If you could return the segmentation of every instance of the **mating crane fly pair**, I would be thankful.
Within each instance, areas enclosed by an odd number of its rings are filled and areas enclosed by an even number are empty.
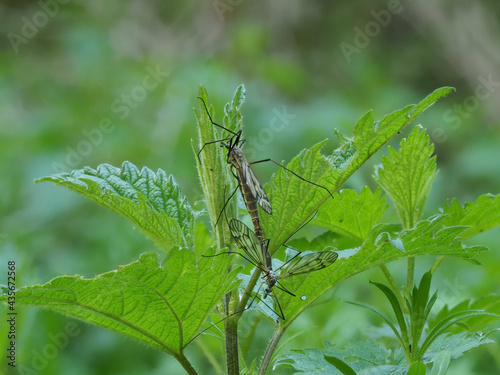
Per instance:
[[[242,129],[234,132],[214,122],[203,99],[199,97],[212,124],[228,132],[230,136],[204,144],[198,154],[198,159],[200,154],[207,145],[218,143],[227,149],[227,162],[231,167],[232,174],[237,179],[239,188],[255,229],[255,233],[240,221],[233,219],[228,223],[231,234],[237,243],[245,252],[248,257],[246,259],[260,269],[263,281],[259,287],[255,295],[245,310],[249,308],[257,296],[264,283],[268,284],[263,295],[263,300],[270,294],[279,311],[273,310],[282,320],[286,319],[273,289],[274,286],[294,296],[296,296],[281,285],[278,280],[291,276],[316,271],[329,266],[337,259],[338,255],[335,251],[326,251],[309,254],[299,257],[300,252],[278,269],[273,270],[271,257],[268,248],[268,241],[264,237],[260,222],[257,204],[268,214],[272,214],[272,208],[264,188],[252,170],[250,165],[269,161],[273,162],[302,180],[325,190],[333,197],[331,193],[327,188],[305,179],[272,159],[265,159],[250,163],[246,159],[241,149],[246,140],[242,136]],[[236,192],[236,189],[226,202],[217,220],[217,224],[228,202]],[[288,266],[280,275],[276,273],[288,264]]]
[[[273,271],[272,266],[265,268],[266,263],[266,259],[269,254],[267,246],[263,247],[263,242],[258,239],[255,233],[239,220],[233,219],[228,224],[233,237],[238,244],[246,253],[250,259],[247,259],[261,270],[264,280],[260,285],[255,295],[246,309],[250,307],[259,293],[264,283],[268,284],[261,300],[265,300],[269,294],[279,310],[273,309],[274,313],[285,321],[285,317],[278,299],[273,288],[274,286],[294,297],[296,296],[279,283],[279,280],[288,277],[311,272],[325,268],[333,263],[338,258],[338,254],[333,251],[325,251],[307,254],[299,258],[301,252],[297,252],[297,254],[279,268]],[[287,264],[289,266],[280,274],[278,274]]]

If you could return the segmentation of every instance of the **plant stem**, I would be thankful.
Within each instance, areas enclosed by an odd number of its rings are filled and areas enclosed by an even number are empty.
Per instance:
[[[272,358],[274,352],[285,330],[284,331],[283,327],[278,326],[278,327],[273,336],[265,352],[261,363],[259,368],[258,375],[263,375],[265,374],[268,367]]]
[[[244,310],[254,288],[260,276],[260,272],[256,269],[253,274],[248,284],[238,305],[236,311],[240,311]]]
[[[409,313],[408,308],[405,302],[400,290],[397,285],[394,279],[387,268],[383,263],[380,267],[380,268],[386,277],[387,280],[398,300],[399,304],[403,310],[404,313],[407,314]]]
[[[181,364],[188,374],[195,375],[197,375],[198,374],[196,370],[193,368],[191,364],[185,356],[183,352],[182,352],[177,355],[175,355],[175,357],[178,361]]]
[[[225,328],[226,359],[227,375],[239,375],[238,337],[237,326],[241,314],[237,314],[226,320],[224,324]],[[236,311],[242,311],[246,308],[246,304],[257,281],[261,272],[255,271],[251,278],[243,295],[239,302],[235,301],[237,305],[232,309],[230,308],[231,302],[230,294],[226,295],[225,302],[226,317]]]
[[[415,257],[409,257],[408,259],[407,272],[407,276],[406,289],[408,293],[412,291],[414,281],[415,261]]]
[[[226,358],[226,366],[228,375],[239,375],[239,369],[238,346],[237,326],[239,315],[237,316],[231,317],[224,322],[225,330]],[[232,313],[230,308],[231,300],[231,293],[228,293],[225,298],[226,316]]]
[[[438,258],[433,265],[431,269],[431,274],[435,274],[434,273],[437,269],[441,263],[444,259],[446,257],[442,256]]]

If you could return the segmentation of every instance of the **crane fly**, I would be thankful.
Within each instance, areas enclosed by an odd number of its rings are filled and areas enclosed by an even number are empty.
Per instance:
[[[272,208],[266,193],[262,185],[251,168],[251,165],[259,163],[271,161],[302,180],[316,186],[326,190],[333,199],[333,196],[327,188],[305,179],[289,169],[274,160],[269,158],[249,163],[246,158],[241,148],[246,140],[242,135],[242,128],[235,132],[221,125],[214,122],[203,99],[198,97],[201,101],[212,125],[216,126],[226,131],[231,134],[230,136],[204,144],[198,154],[198,158],[204,147],[210,144],[218,143],[227,149],[227,155],[226,162],[230,165],[233,176],[237,179],[239,188],[255,229],[255,234],[263,247],[266,241],[263,235],[262,229],[260,225],[260,217],[258,212],[257,203],[267,214],[272,214]],[[226,202],[217,221],[216,226],[218,222],[227,202]],[[272,266],[268,262],[267,267]],[[229,199],[235,194],[233,192]],[[268,259],[270,263],[270,255]]]
[[[295,295],[280,284],[279,280],[288,277],[320,270],[329,266],[337,260],[338,254],[333,251],[324,251],[307,254],[300,257],[301,252],[299,252],[293,257],[276,270],[272,270],[272,265],[267,265],[267,255],[269,254],[266,244],[258,239],[255,233],[250,230],[244,223],[233,218],[229,223],[229,227],[232,235],[236,242],[245,252],[249,259],[248,260],[259,268],[262,273],[263,280],[254,297],[247,308],[249,308],[258,294],[264,283],[267,285],[263,295],[262,300],[266,299],[268,295],[271,295],[273,300],[279,308],[279,314],[276,310],[272,310],[282,319],[286,319],[273,289],[275,286],[279,289],[295,297]]]

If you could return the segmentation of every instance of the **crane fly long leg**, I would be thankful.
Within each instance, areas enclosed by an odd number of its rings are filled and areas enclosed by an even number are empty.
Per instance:
[[[225,138],[218,140],[216,140],[203,144],[202,148],[198,151],[197,155],[198,159],[200,162],[201,164],[201,160],[200,155],[204,148],[208,145],[218,143],[227,141],[231,139],[231,137],[227,137],[229,138]]]
[[[272,159],[268,158],[269,159],[265,159],[248,163],[251,165],[271,161],[285,170],[291,173],[300,179],[306,182],[323,189],[327,191],[330,196],[331,196],[333,200],[334,198],[332,194],[329,190],[329,189],[324,186],[315,183],[306,179],[289,169],[284,166],[276,161]]]
[[[215,224],[215,228],[217,226],[223,213],[225,212],[225,209],[227,205],[231,199],[235,194],[238,188],[238,186],[232,193],[228,199],[229,200],[226,200],[220,213],[219,214]]]

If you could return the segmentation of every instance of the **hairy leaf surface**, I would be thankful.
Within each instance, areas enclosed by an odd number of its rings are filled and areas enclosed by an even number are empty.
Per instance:
[[[119,333],[171,354],[180,353],[187,342],[193,337],[224,294],[239,285],[234,280],[236,272],[227,273],[228,257],[201,258],[197,265],[194,260],[194,255],[190,250],[174,248],[160,264],[157,253],[145,253],[135,262],[89,279],[78,276],[66,276],[58,277],[44,285],[37,285],[23,288],[16,292],[16,303],[24,305],[31,305],[52,310]],[[0,300],[6,301],[6,296],[1,296]]]
[[[69,173],[63,173],[41,178],[34,182],[49,181],[66,187],[77,192],[103,206],[122,215],[131,221],[144,233],[158,243],[161,248],[168,251],[174,246],[189,247],[193,246],[194,215],[186,198],[181,192],[173,176],[167,176],[165,172],[160,169],[156,174],[148,168],[139,169],[129,162],[123,162],[121,169],[107,164],[102,164],[95,170],[89,167]]]

